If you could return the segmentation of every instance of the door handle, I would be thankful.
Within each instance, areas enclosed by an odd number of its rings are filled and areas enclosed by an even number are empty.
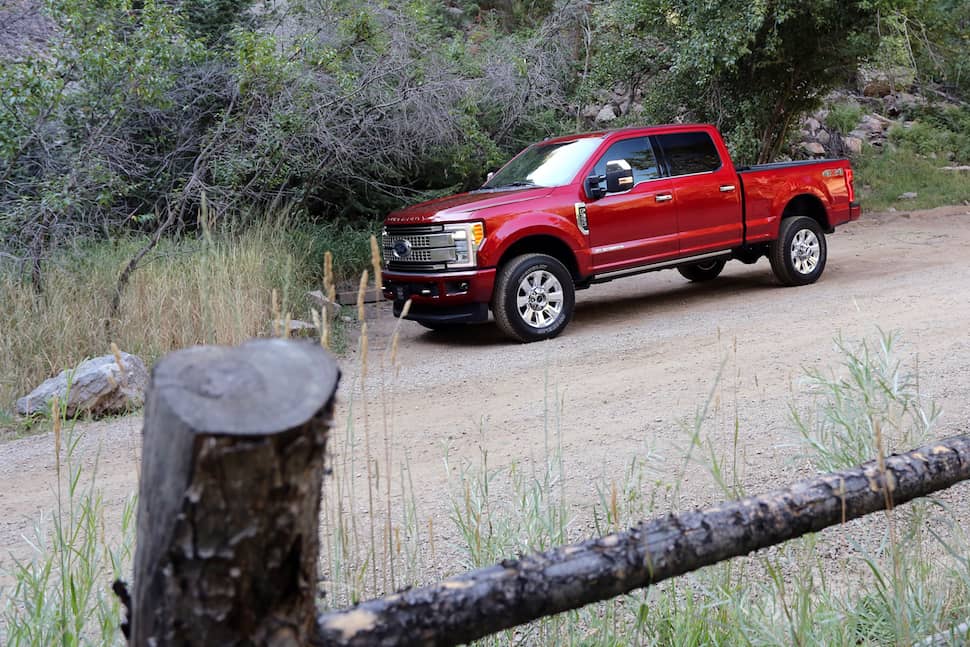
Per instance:
[[[656,202],[665,202],[673,200],[673,194],[657,194],[655,197]]]
[[[723,185],[721,186],[720,187],[720,192],[731,192],[735,191],[736,187],[735,185]]]

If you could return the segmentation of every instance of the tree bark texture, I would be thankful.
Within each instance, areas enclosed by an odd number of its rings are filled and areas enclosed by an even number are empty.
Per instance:
[[[304,645],[316,634],[319,539],[318,524],[325,449],[339,373],[333,360],[317,345],[285,340],[259,340],[234,348],[207,346],[191,348],[168,355],[154,368],[146,402],[130,632],[130,645]]]
[[[645,521],[626,531],[516,559],[456,576],[439,584],[401,592],[320,617],[321,641],[330,645],[455,645],[543,617],[623,594],[714,563],[763,548],[944,489],[970,477],[970,436],[956,437],[885,459],[884,473],[876,462],[796,483],[786,489],[722,504],[709,509]]]

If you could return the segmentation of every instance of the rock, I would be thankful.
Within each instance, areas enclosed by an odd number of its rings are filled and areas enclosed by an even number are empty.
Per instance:
[[[72,417],[79,413],[88,413],[95,417],[104,415],[127,412],[142,406],[149,377],[145,362],[136,356],[121,351],[121,368],[115,356],[111,354],[87,360],[73,369],[63,371],[55,377],[49,378],[27,395],[19,399],[16,404],[17,414],[24,416],[36,415],[49,411],[53,397],[58,395],[64,415]]]
[[[617,117],[612,105],[607,105],[602,107],[598,112],[594,120],[599,123],[609,122],[615,120]]]
[[[944,166],[939,169],[941,170],[955,172],[965,172],[970,173],[970,165],[961,165],[957,166]]]
[[[879,119],[871,115],[867,115],[862,118],[856,129],[868,133],[882,133],[884,126],[883,122]]]
[[[846,150],[853,154],[861,154],[863,146],[863,141],[861,138],[849,136],[843,139]]]
[[[271,322],[272,330],[277,334],[282,330],[286,329],[289,337],[314,336],[317,332],[317,326],[311,323],[299,320],[276,320]]]
[[[318,311],[325,311],[327,316],[332,320],[338,316],[340,309],[340,305],[331,301],[325,296],[321,290],[316,290],[305,293],[307,297]]]
[[[927,104],[924,98],[905,92],[901,92],[896,94],[896,104],[899,109],[903,110]]]
[[[803,142],[799,144],[799,148],[808,154],[813,156],[820,155],[824,155],[825,151],[824,147],[820,144],[816,142]]]
[[[897,200],[910,200],[915,199],[919,196],[917,192],[906,192],[898,196]]]
[[[863,89],[863,95],[867,97],[874,97],[881,98],[891,94],[893,90],[893,86],[889,79],[883,78],[877,78],[867,83]]]
[[[808,117],[804,122],[805,126],[809,132],[814,133],[818,131],[821,127],[821,123],[816,119],[812,117]]]
[[[600,106],[593,104],[591,104],[584,107],[581,113],[581,116],[586,119],[595,119],[600,110]]]
[[[817,133],[816,138],[823,146],[829,144],[831,140],[831,136],[829,132],[825,130],[821,130]]]
[[[915,82],[915,72],[910,68],[903,66],[896,66],[889,68],[875,68],[863,66],[858,71],[859,80],[865,96],[872,97],[885,97],[897,89],[910,87]]]

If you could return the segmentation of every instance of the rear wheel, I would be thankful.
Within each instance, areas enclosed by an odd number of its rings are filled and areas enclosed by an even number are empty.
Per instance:
[[[537,341],[554,337],[564,329],[572,317],[575,301],[574,287],[572,277],[564,265],[549,255],[532,253],[513,258],[500,269],[496,281],[492,307],[497,326],[507,335],[522,342]]]
[[[685,278],[693,282],[700,282],[709,281],[719,276],[725,266],[726,262],[724,259],[716,259],[688,265],[680,266],[677,268],[680,274]]]
[[[824,269],[827,257],[827,247],[824,234],[818,222],[811,218],[803,216],[798,216],[784,219],[781,224],[778,239],[770,244],[768,257],[775,276],[784,286],[794,286],[810,284],[818,280]]]

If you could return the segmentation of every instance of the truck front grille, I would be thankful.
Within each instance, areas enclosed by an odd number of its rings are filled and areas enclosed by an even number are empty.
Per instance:
[[[447,264],[457,261],[456,247],[451,232],[445,232],[442,225],[425,225],[421,226],[387,226],[382,236],[382,249],[387,268],[393,270],[433,270],[446,269]]]

